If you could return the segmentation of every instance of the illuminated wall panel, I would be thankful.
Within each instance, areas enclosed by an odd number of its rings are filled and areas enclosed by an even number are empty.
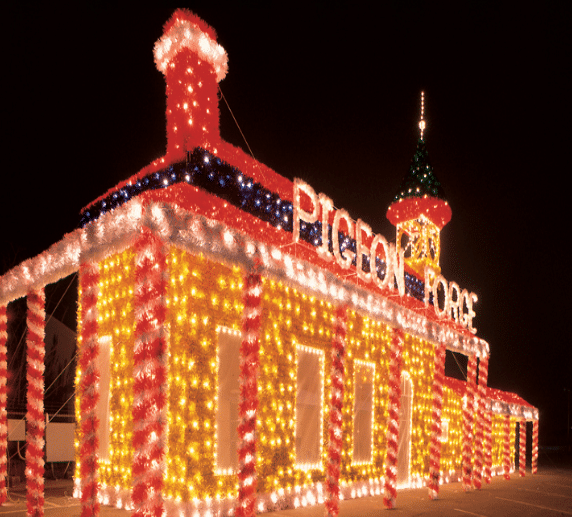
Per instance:
[[[443,397],[442,420],[448,420],[447,442],[443,442],[441,448],[441,470],[444,474],[445,478],[450,474],[461,469],[462,463],[462,397],[449,387],[443,386]]]
[[[375,364],[366,362],[359,360],[355,360],[354,365],[354,406],[353,453],[352,457],[353,463],[371,463],[373,458],[373,419]]]

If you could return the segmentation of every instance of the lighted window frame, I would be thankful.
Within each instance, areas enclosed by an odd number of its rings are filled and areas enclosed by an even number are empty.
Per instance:
[[[295,414],[296,424],[296,437],[295,441],[296,459],[295,465],[297,469],[306,470],[317,469],[322,470],[324,401],[324,372],[325,356],[324,351],[296,343],[296,410]],[[304,362],[306,367],[303,375],[300,367]],[[312,385],[314,379],[318,379],[319,386]],[[319,392],[319,400],[313,399],[313,395]]]
[[[374,398],[375,363],[365,361],[357,359],[354,362],[353,425],[353,441],[352,464],[359,465],[370,464],[373,460],[373,432],[375,397]],[[365,441],[359,439],[365,428],[365,432],[369,434]],[[360,377],[368,376],[368,381],[363,383],[360,387]],[[369,425],[367,425],[368,416],[361,413],[369,413]],[[366,440],[368,445],[364,447]],[[363,445],[357,446],[358,442]],[[363,373],[368,370],[370,373]]]
[[[217,475],[230,475],[236,472],[238,468],[238,446],[239,442],[238,429],[238,418],[240,395],[240,360],[241,332],[237,330],[221,327],[217,327],[217,381],[215,443],[215,467]],[[228,377],[221,383],[221,373]],[[228,416],[223,415],[223,405]],[[229,445],[223,447],[224,443]]]

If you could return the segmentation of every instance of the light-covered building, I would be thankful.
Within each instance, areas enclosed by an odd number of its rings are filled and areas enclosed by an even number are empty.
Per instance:
[[[227,57],[213,30],[189,11],[177,10],[155,47],[155,60],[167,83],[167,153],[93,202],[83,210],[81,227],[43,253],[0,277],[0,304],[29,295],[31,308],[32,375],[41,382],[42,287],[74,271],[79,271],[76,489],[86,512],[96,512],[99,503],[170,515],[248,515],[280,508],[322,504],[335,516],[339,499],[383,494],[386,507],[395,507],[398,487],[427,485],[431,498],[437,498],[440,483],[461,479],[466,490],[487,483],[494,474],[510,475],[514,468],[516,428],[524,441],[526,422],[531,421],[537,447],[538,411],[516,396],[487,388],[489,346],[474,330],[477,296],[444,277],[439,266],[441,228],[451,219],[451,211],[427,158],[421,116],[420,137],[412,166],[386,215],[396,227],[397,246],[315,190],[302,179],[288,180],[220,138],[217,85],[226,75]],[[33,446],[42,440],[40,394],[32,392],[30,467],[29,494],[41,493],[41,468]],[[456,381],[443,375],[446,349],[468,356],[467,381]],[[537,448],[534,449],[531,470],[536,471]]]

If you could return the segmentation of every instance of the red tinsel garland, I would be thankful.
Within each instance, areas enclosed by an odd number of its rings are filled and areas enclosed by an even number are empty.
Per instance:
[[[485,419],[486,387],[488,380],[488,365],[489,361],[488,356],[483,356],[479,362],[479,377],[477,389],[478,394],[477,401],[477,422],[475,440],[475,459],[473,475],[473,484],[476,489],[481,489],[482,485],[483,467],[483,451],[484,433]]]
[[[522,419],[519,424],[519,474],[521,477],[525,477],[526,461],[526,420]]]
[[[462,462],[462,482],[463,490],[467,491],[472,488],[472,463],[473,441],[474,408],[475,404],[476,376],[477,362],[477,356],[473,355],[469,357],[467,368],[466,399],[466,403],[463,409],[463,439]]]
[[[531,471],[532,475],[537,473],[538,459],[538,448],[539,428],[539,424],[537,420],[533,422],[532,450]]]
[[[399,329],[393,329],[392,334],[390,353],[389,378],[389,398],[388,421],[386,438],[387,446],[385,464],[385,471],[384,506],[389,509],[394,508],[396,503],[397,489],[397,459],[399,431],[399,417],[401,390],[401,371],[403,340],[404,336],[403,331]]]
[[[45,317],[45,293],[43,287],[28,294],[27,302],[28,306],[27,317],[28,332],[27,337],[27,381],[28,385],[27,402],[26,459],[27,503],[27,515],[31,517],[42,517],[44,513],[44,461],[43,457],[45,440],[44,399]]]
[[[166,414],[167,394],[166,385],[167,361],[166,338],[164,328],[166,313],[166,254],[162,241],[147,228],[143,228],[140,237],[136,243],[135,284],[134,303],[136,320],[135,325],[134,346],[133,423],[134,421],[132,477],[133,481],[132,499],[135,516],[151,515],[161,517],[164,512],[164,503],[162,495],[166,446]]]
[[[98,481],[98,452],[99,440],[98,435],[99,421],[96,414],[96,406],[99,399],[98,387],[100,375],[97,365],[97,358],[99,353],[97,299],[99,291],[99,270],[97,264],[93,262],[86,262],[80,266],[79,270],[81,290],[80,310],[81,332],[81,347],[79,351],[79,368],[81,372],[78,389],[81,418],[80,427],[80,451],[81,499],[82,504],[81,517],[90,517],[99,515],[100,506],[97,498],[99,486]]]
[[[7,315],[7,308],[5,304],[0,307],[0,506],[6,501],[7,497],[6,477],[7,475],[7,440],[8,436],[7,427],[7,413],[6,409],[7,401]]]
[[[244,279],[244,287],[243,291],[244,307],[242,340],[240,350],[240,372],[239,376],[240,392],[238,437],[239,441],[238,451],[239,469],[238,473],[239,487],[238,502],[236,510],[236,517],[253,517],[256,512],[257,479],[256,474],[256,418],[259,403],[257,389],[257,384],[259,361],[259,340],[261,305],[262,281],[257,265],[251,271],[247,272]]]
[[[504,419],[504,433],[503,456],[503,475],[505,480],[510,480],[510,469],[511,465],[510,458],[510,416],[506,415]]]
[[[326,480],[326,496],[325,507],[327,516],[336,517],[339,513],[339,482],[342,450],[343,446],[342,439],[342,410],[344,391],[344,367],[345,345],[347,314],[347,309],[344,305],[336,310],[334,335],[332,343],[331,356],[332,361],[331,370],[331,394],[329,424],[329,438]]]
[[[434,369],[435,367],[433,386],[432,431],[430,449],[430,475],[428,485],[429,495],[430,499],[437,499],[439,494],[440,476],[441,443],[442,439],[442,420],[441,422],[443,399],[443,383],[446,352],[446,347],[444,343],[435,345]]]
[[[485,425],[484,438],[485,442],[484,447],[484,479],[487,484],[491,484],[492,474],[492,412],[488,407],[485,411]]]

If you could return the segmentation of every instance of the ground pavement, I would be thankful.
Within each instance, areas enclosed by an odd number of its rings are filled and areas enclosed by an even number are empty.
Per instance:
[[[397,508],[392,510],[384,510],[381,496],[342,501],[340,507],[340,517],[371,517],[375,516],[396,517],[428,516],[451,517],[479,516],[484,517],[572,516],[572,468],[568,466],[555,466],[540,468],[538,474],[532,476],[529,471],[524,478],[520,478],[517,472],[512,474],[512,478],[509,482],[500,477],[495,477],[490,485],[483,485],[483,490],[464,492],[460,483],[451,483],[441,487],[439,501],[429,501],[426,489],[408,489],[398,491]],[[79,517],[81,510],[79,500],[71,498],[72,488],[72,480],[46,480],[45,517]],[[0,517],[26,517],[25,494],[25,485],[20,485],[9,489],[9,499],[0,509]],[[323,505],[313,507],[287,510],[263,514],[267,517],[323,517],[324,513]],[[100,517],[128,517],[130,512],[107,507],[101,507]]]

